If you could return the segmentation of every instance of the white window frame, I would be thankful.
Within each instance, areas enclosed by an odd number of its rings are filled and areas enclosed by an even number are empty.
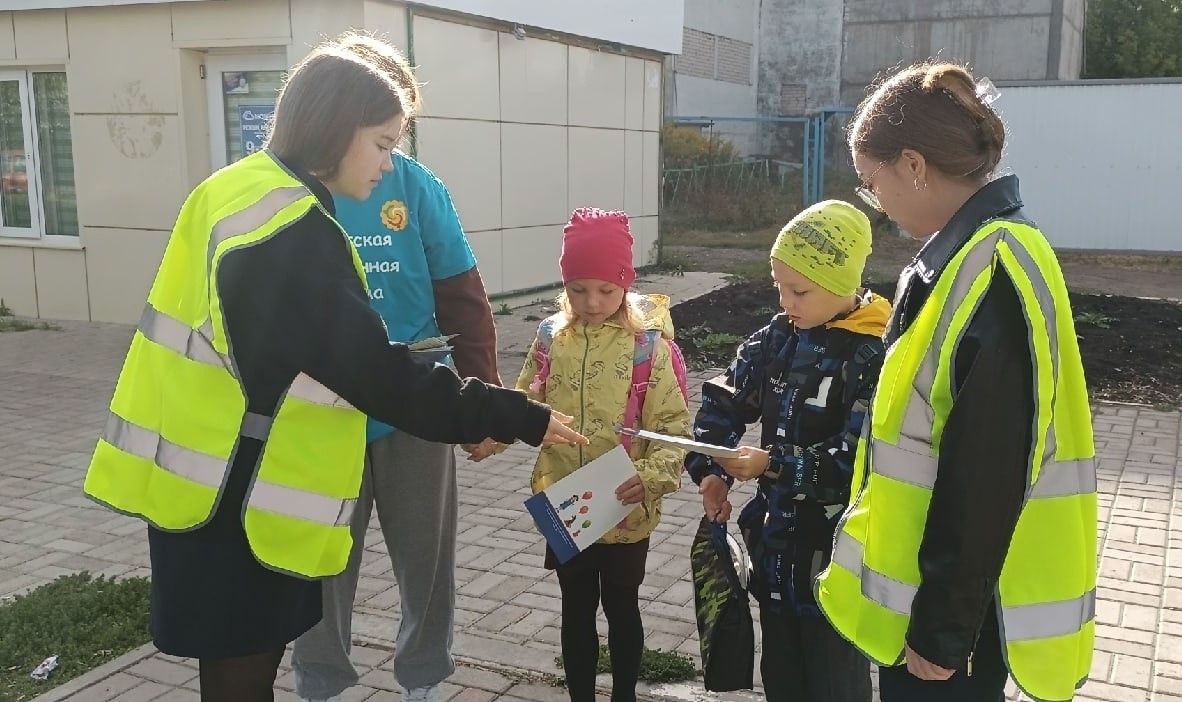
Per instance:
[[[211,169],[216,170],[228,165],[226,157],[225,104],[221,75],[225,71],[286,71],[289,67],[284,51],[269,50],[249,53],[210,53],[204,58],[205,69],[210,142]]]
[[[0,237],[23,239],[78,239],[72,236],[46,236],[42,225],[43,219],[43,203],[41,195],[40,164],[33,110],[33,102],[31,98],[31,76],[33,69],[0,69],[0,82],[17,81],[22,115],[24,143],[23,145],[28,188],[25,194],[29,201],[30,217],[30,228],[10,226],[4,223],[0,211]]]

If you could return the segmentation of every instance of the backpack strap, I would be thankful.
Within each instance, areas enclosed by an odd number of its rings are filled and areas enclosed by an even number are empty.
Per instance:
[[[670,349],[671,359],[671,364],[678,382],[679,388],[688,408],[689,400],[689,394],[687,373],[685,360],[682,352],[678,345],[673,340],[669,340],[668,345]]]
[[[537,370],[534,378],[529,385],[529,389],[532,393],[544,395],[545,385],[551,370],[550,361],[550,350],[554,336],[555,319],[551,316],[540,323],[534,345],[534,359]]]
[[[844,407],[849,408],[852,404],[858,388],[859,381],[867,368],[871,366],[881,351],[873,344],[868,342],[860,344],[853,354],[851,360],[847,361],[842,370],[844,376],[843,401]]]
[[[656,346],[661,334],[660,330],[646,330],[636,335],[631,380],[624,416],[623,427],[629,429],[635,428],[639,420],[646,394],[649,387]],[[621,443],[630,453],[632,437],[621,434]]]

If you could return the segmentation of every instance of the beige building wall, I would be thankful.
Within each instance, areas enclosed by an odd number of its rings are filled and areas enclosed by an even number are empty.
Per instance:
[[[575,207],[586,206],[626,210],[632,217],[637,265],[655,264],[658,204],[661,69],[659,61],[596,51],[550,38],[517,38],[511,33],[415,14],[410,25],[419,77],[426,83],[424,112],[418,126],[418,157],[449,185],[491,294],[547,285],[556,281],[562,227]]]
[[[0,67],[63,67],[67,75],[80,234],[76,242],[0,238],[0,298],[19,314],[52,318],[136,322],[179,208],[190,189],[211,172],[211,124],[203,66],[212,56],[258,52],[278,55],[290,66],[321,38],[354,26],[382,32],[405,50],[411,48],[423,82],[426,108],[418,127],[417,156],[449,186],[491,294],[555,283],[562,225],[573,207],[585,205],[626,209],[634,218],[637,264],[655,263],[659,185],[660,63],[657,56],[628,56],[591,50],[563,36],[519,39],[490,22],[456,16],[413,14],[401,3],[374,0],[237,0],[0,12]]]

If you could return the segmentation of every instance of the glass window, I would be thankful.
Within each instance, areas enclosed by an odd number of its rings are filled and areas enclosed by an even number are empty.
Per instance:
[[[44,213],[44,234],[49,235],[78,236],[78,225],[72,144],[65,72],[39,72],[32,75],[34,110]]]
[[[28,144],[26,109],[20,77],[0,79],[0,226],[3,232],[10,235],[35,235],[32,231],[32,211],[29,193]]]
[[[0,70],[0,236],[38,237],[49,236],[79,236],[66,76],[64,72],[41,71]]]

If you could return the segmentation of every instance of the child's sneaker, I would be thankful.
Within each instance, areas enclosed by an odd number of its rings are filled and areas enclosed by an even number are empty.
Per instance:
[[[440,684],[429,686],[410,689],[402,688],[402,696],[403,702],[443,702],[442,693]]]

